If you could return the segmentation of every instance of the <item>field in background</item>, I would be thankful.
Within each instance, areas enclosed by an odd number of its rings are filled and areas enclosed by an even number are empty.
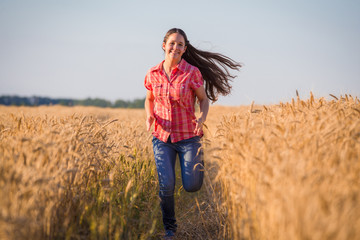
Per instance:
[[[268,106],[222,107],[211,106],[204,137],[206,180],[203,189],[195,194],[186,193],[181,186],[181,180],[177,177],[176,198],[176,212],[179,224],[179,239],[356,239],[360,237],[360,104],[358,99],[348,96],[332,100],[316,99],[312,96],[307,100],[296,99],[291,102]],[[158,239],[162,231],[158,196],[157,175],[152,153],[151,137],[144,127],[145,110],[110,109],[87,107],[0,107],[0,197],[0,239]]]

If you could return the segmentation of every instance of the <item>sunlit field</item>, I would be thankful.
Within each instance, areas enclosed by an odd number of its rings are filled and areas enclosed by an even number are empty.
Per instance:
[[[188,193],[184,191],[178,174],[176,190],[176,214],[179,227],[176,239],[360,239],[360,103],[357,97],[350,96],[318,98],[311,97],[303,100],[298,97],[289,102],[266,106],[255,105],[236,107],[212,106],[207,120],[203,144],[205,152],[205,184],[198,193]],[[145,130],[145,110],[136,110],[84,107],[10,107],[0,106],[0,239],[159,239],[163,233],[158,195],[157,174],[153,158],[150,133]]]

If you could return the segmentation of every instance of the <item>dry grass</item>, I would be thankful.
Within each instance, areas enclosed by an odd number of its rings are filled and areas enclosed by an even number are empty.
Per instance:
[[[268,106],[225,107],[211,106],[204,143],[206,162],[206,181],[201,191],[192,194],[184,192],[178,173],[176,192],[176,212],[179,224],[178,239],[358,239],[360,235],[360,105],[358,99],[347,96],[332,100],[316,99],[312,96],[307,100],[296,99],[291,102]],[[144,124],[145,110],[106,109],[87,107],[0,107],[0,221],[0,239],[158,239],[162,231],[161,215],[159,207],[157,177],[152,151],[150,134],[146,132]]]

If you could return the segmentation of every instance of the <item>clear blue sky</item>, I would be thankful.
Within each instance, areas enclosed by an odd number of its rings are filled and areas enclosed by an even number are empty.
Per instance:
[[[164,34],[172,27],[182,28],[186,32],[191,43],[198,48],[222,53],[244,64],[233,83],[233,93],[229,96],[220,98],[218,104],[231,105],[250,104],[252,100],[260,104],[268,104],[291,100],[297,89],[304,99],[312,90],[316,97],[345,94],[360,95],[360,0],[297,0],[293,1],[239,0],[146,1],[114,0],[103,1],[83,0],[0,0],[0,95],[41,96],[75,98],[99,97],[113,101],[117,99],[129,100],[145,97],[144,76],[149,68],[159,63],[164,57],[161,45]]]

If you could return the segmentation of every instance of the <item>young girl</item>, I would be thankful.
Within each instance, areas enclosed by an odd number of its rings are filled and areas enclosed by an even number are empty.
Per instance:
[[[146,123],[148,132],[153,124],[155,124],[152,143],[159,181],[162,216],[167,239],[173,237],[177,227],[174,207],[175,167],[176,156],[179,156],[183,186],[186,191],[191,192],[199,191],[203,182],[203,154],[200,139],[203,135],[203,124],[206,120],[209,108],[209,99],[216,102],[218,94],[225,95],[230,94],[231,86],[228,81],[235,76],[230,75],[227,67],[238,71],[242,65],[223,55],[199,50],[193,47],[188,40],[185,32],[177,28],[173,28],[166,33],[162,45],[165,55],[165,59],[147,72],[144,83],[147,90],[145,106],[147,116]],[[195,101],[197,97],[201,108],[197,119],[195,115]]]

